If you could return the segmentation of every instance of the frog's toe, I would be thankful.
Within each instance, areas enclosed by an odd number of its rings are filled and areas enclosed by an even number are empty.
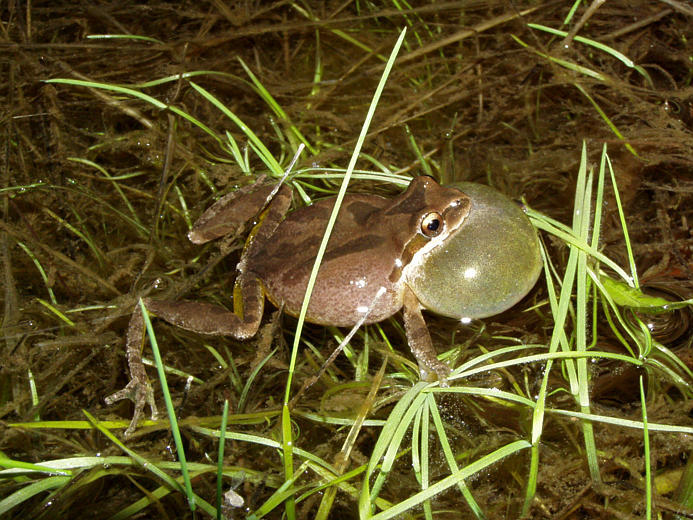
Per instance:
[[[449,375],[449,371],[448,374],[444,375],[438,374],[438,378],[439,386],[443,388],[448,388],[450,385],[448,379],[447,380],[447,375]]]
[[[124,433],[125,438],[133,434],[143,413],[145,405],[149,405],[151,410],[152,419],[155,420],[158,416],[158,412],[154,398],[154,394],[153,389],[148,381],[143,383],[132,379],[124,388],[106,397],[105,400],[106,404],[110,406],[116,402],[125,399],[129,399],[133,401],[134,405],[134,410],[132,419],[128,427]]]
[[[433,369],[438,377],[439,385],[441,387],[449,387],[448,377],[451,373],[451,369],[446,365],[441,363]]]
[[[433,382],[437,379],[441,387],[448,387],[449,385],[447,379],[451,372],[451,370],[448,366],[438,360],[433,366],[427,366],[419,365],[421,381]]]

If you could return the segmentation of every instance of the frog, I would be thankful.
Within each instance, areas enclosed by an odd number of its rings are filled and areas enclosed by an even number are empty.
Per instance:
[[[470,213],[471,199],[458,188],[442,186],[433,177],[422,175],[413,178],[405,191],[391,198],[372,194],[349,193],[344,198],[323,257],[307,310],[306,321],[323,326],[352,327],[358,323],[370,324],[385,320],[401,310],[408,345],[418,364],[420,377],[426,381],[437,379],[445,386],[452,368],[439,360],[422,313],[424,307],[408,282],[410,275],[463,226]],[[148,313],[181,328],[197,333],[246,340],[255,335],[261,323],[266,299],[289,315],[299,316],[310,275],[327,223],[335,204],[336,197],[328,197],[291,211],[292,191],[289,185],[261,185],[230,193],[217,201],[199,217],[187,235],[194,244],[202,244],[234,233],[249,220],[256,218],[238,262],[233,290],[233,310],[204,302],[143,299]],[[107,405],[129,397],[134,403],[134,413],[125,435],[134,433],[146,405],[150,407],[153,419],[158,415],[152,387],[147,377],[141,355],[145,337],[142,311],[138,305],[131,317],[126,337],[126,351],[131,379],[126,387],[106,398]]]

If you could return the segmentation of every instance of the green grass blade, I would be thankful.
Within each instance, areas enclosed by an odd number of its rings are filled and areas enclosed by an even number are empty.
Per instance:
[[[620,140],[624,142],[624,146],[636,157],[640,157],[630,143],[628,143],[625,137],[593,98],[579,83],[576,82],[572,84],[588,99],[607,125]]]
[[[456,460],[445,431],[442,419],[439,412],[437,404],[431,394],[427,399],[428,409],[433,420],[434,425],[442,450],[451,473],[453,474],[459,471]],[[486,517],[471,493],[468,487],[464,481],[459,481],[458,487],[476,518],[480,520],[484,520]]]
[[[579,352],[587,352],[587,308],[590,292],[590,279],[587,273],[587,266],[588,256],[582,251],[578,250],[577,255],[576,300],[575,333],[575,349]],[[582,191],[582,200],[578,217],[574,223],[581,239],[587,242],[589,238],[593,174],[591,170],[586,179],[578,181],[578,189]],[[583,436],[587,461],[592,480],[597,483],[601,482],[593,428],[590,421],[582,421]],[[577,360],[578,393],[576,397],[582,413],[590,413],[589,378],[587,359],[583,357]],[[587,157],[586,144],[583,143],[581,164],[587,164]],[[585,168],[580,167],[580,171],[584,173]],[[598,229],[594,233],[598,235]]]
[[[388,77],[406,32],[404,29],[397,40],[379,83],[376,89],[349,164],[335,201],[334,207],[325,229],[309,279],[304,299],[299,315],[294,339],[284,400],[284,409],[288,420],[289,415],[288,404],[290,399],[291,383],[296,361],[302,328],[304,323],[310,298],[321,262],[332,230],[349,182],[376,108]],[[285,477],[290,480],[294,469],[289,463],[291,458],[290,453],[292,444],[289,437],[284,444],[285,448]],[[288,501],[293,504],[292,500]]]
[[[649,436],[647,413],[647,405],[643,380],[643,376],[640,374],[639,382],[639,386],[641,401],[641,410],[643,421],[643,453],[645,468],[645,482],[646,504],[646,514],[645,518],[649,520],[652,518],[652,483],[651,458]]]
[[[393,507],[373,516],[360,517],[363,518],[370,518],[370,520],[385,520],[397,517],[414,508],[438,494],[463,481],[471,476],[488,468],[504,458],[514,454],[531,446],[526,440],[518,440],[504,446],[487,455],[463,468],[457,472],[444,478],[428,488],[394,505]]]
[[[142,313],[148,336],[155,360],[158,375],[164,397],[172,433],[176,446],[178,458],[181,465],[181,470],[185,488],[185,493],[187,497],[190,510],[194,511],[196,508],[195,496],[193,492],[189,474],[187,469],[186,458],[175,411],[168,387],[163,363],[151,321],[143,300],[139,298],[139,305]]]
[[[585,44],[602,51],[612,56],[623,63],[627,67],[632,68],[642,75],[650,87],[654,89],[654,86],[651,78],[647,72],[642,67],[638,66],[629,58],[617,50],[602,43],[579,35],[574,35],[573,40]],[[539,24],[529,23],[526,25],[531,28],[543,31],[558,36],[565,37],[569,34],[568,32],[556,29]]]
[[[72,327],[75,324],[68,319],[53,307],[58,305],[57,300],[48,279],[48,277],[41,263],[32,250],[21,241],[17,241],[17,243],[22,250],[27,254],[34,264],[39,273],[44,284],[52,305],[44,304],[53,312],[62,316]],[[39,299],[42,303],[44,301]]]
[[[260,158],[270,171],[276,176],[281,176],[283,173],[283,169],[275,159],[272,154],[254,132],[235,114],[230,110],[220,101],[204,88],[190,81],[190,85],[199,93],[236,124],[243,133],[248,137],[249,141],[254,147]]]
[[[237,57],[239,62],[251,80],[251,84],[259,95],[263,99],[276,115],[281,120],[287,123],[293,135],[301,142],[305,145],[312,155],[318,154],[316,150],[300,131],[290,120],[287,114],[274,98],[245,63],[241,57]],[[292,150],[294,154],[298,147],[294,145]]]
[[[217,490],[216,500],[217,520],[222,520],[222,497],[224,457],[225,444],[226,436],[225,438],[228,418],[228,412],[229,406],[228,399],[225,399],[222,414],[222,418],[220,426],[220,430],[217,467],[217,485],[216,492]]]
[[[53,489],[62,488],[68,484],[72,479],[72,477],[58,476],[54,476],[42,479],[27,485],[0,500],[0,514],[5,514],[17,506],[29,500],[33,497],[39,494]]]

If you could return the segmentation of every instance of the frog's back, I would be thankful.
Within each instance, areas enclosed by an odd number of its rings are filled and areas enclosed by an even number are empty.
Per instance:
[[[325,325],[352,326],[360,319],[365,309],[370,308],[377,292],[382,285],[385,291],[370,312],[367,323],[379,321],[397,312],[402,305],[398,280],[392,280],[395,269],[395,258],[399,256],[397,245],[392,243],[390,236],[373,224],[373,216],[389,203],[388,199],[373,195],[348,195],[345,199],[330,239],[312,295],[307,318],[311,322]],[[295,316],[299,313],[312,267],[328,220],[334,204],[334,198],[320,200],[310,206],[294,211],[281,223],[268,243],[258,246],[250,253],[246,265],[262,282],[268,297],[275,305],[283,305],[286,312]]]

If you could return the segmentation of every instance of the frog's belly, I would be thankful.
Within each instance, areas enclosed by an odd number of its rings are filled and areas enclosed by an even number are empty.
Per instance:
[[[327,326],[350,327],[356,324],[367,313],[365,323],[373,323],[383,320],[397,312],[403,305],[399,286],[390,283],[376,284],[355,272],[343,272],[338,275],[325,274],[321,272],[316,281],[308,308],[306,319],[310,322]],[[301,277],[286,284],[287,279],[261,279],[267,297],[277,307],[283,306],[285,312],[293,316],[299,316],[307,285],[307,277]],[[376,297],[381,287],[385,290],[380,296]]]
[[[401,308],[402,302],[398,272],[395,268],[396,247],[388,233],[367,224],[368,215],[378,211],[388,200],[370,195],[351,195],[346,198],[327,247],[310,301],[307,319],[316,324],[339,326],[353,326],[368,312],[366,323],[373,323],[389,317]],[[252,245],[245,265],[261,280],[268,298],[276,305],[283,307],[289,314],[299,315],[308,281],[334,200],[326,199],[292,213],[280,223],[273,235],[266,243]],[[382,286],[385,292],[376,300],[376,295]]]

